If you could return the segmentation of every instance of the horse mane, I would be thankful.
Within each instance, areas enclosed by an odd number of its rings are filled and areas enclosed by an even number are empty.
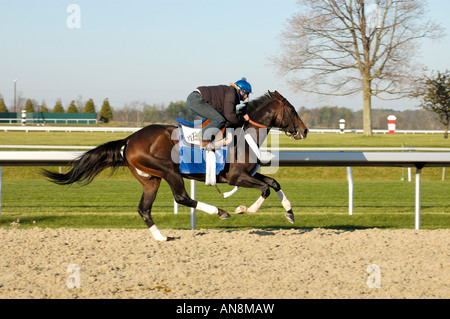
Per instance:
[[[274,97],[270,95],[270,91],[262,96],[256,99],[245,103],[247,114],[251,114],[255,111],[260,107],[264,105],[268,102],[274,99]]]

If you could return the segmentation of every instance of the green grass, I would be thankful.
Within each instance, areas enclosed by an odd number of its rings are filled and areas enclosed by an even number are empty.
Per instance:
[[[277,179],[291,202],[296,216],[296,225],[291,225],[284,219],[284,212],[277,195],[273,192],[256,215],[232,215],[232,219],[223,221],[216,217],[197,211],[197,228],[313,228],[318,227],[339,229],[390,228],[414,228],[414,182],[401,181],[407,174],[407,168],[352,168],[355,185],[354,212],[352,216],[348,216],[348,194],[345,168],[321,167],[282,167],[273,177]],[[108,171],[103,173],[91,184],[85,187],[74,185],[70,187],[57,186],[43,179],[37,167],[3,167],[2,204],[2,214],[0,218],[0,227],[11,228],[11,223],[19,220],[20,228],[44,227],[103,228],[146,228],[136,210],[142,192],[140,184],[135,180],[127,169],[121,169],[111,178]],[[439,135],[377,135],[370,137],[353,134],[311,134],[306,140],[294,141],[280,134],[280,146],[311,147],[399,147],[403,145],[411,147],[450,147],[450,142]],[[441,181],[442,168],[425,168],[422,172],[422,229],[450,228],[450,168],[446,172],[445,181]],[[126,137],[129,133],[39,132],[0,132],[0,144],[59,145],[95,145]],[[173,198],[167,184],[163,182],[153,207],[153,218],[160,228],[190,229],[190,213],[188,208],[182,206],[178,215],[173,215]],[[223,199],[214,188],[197,183],[198,200],[217,206],[231,213],[239,205],[251,205],[260,195],[258,190],[242,189],[230,199]],[[229,191],[232,186],[219,184],[222,191]],[[190,183],[186,182],[188,192]]]
[[[402,143],[407,147],[450,147],[450,139],[444,139],[442,134],[376,134],[370,137],[365,136],[361,134],[310,134],[306,140],[294,140],[283,134],[278,134],[280,146],[287,147],[401,147]],[[0,144],[48,145],[83,145],[91,146],[98,145],[105,142],[124,138],[131,133],[93,132],[24,132],[9,131],[9,132],[0,131]],[[268,142],[274,141],[269,137]]]
[[[11,145],[63,145],[86,146],[93,146],[101,144],[105,142],[124,138],[130,135],[130,133],[95,132],[37,132],[7,131],[9,132],[0,131],[0,144]]]
[[[232,219],[223,221],[200,211],[197,212],[197,228],[308,228],[319,227],[340,229],[379,228],[414,228],[414,183],[375,181],[360,181],[355,183],[354,212],[352,216],[348,216],[348,202],[347,183],[343,181],[294,181],[286,180],[281,182],[282,188],[292,203],[297,221],[295,225],[289,224],[284,218],[284,212],[277,195],[272,192],[257,214],[247,215],[232,215]],[[118,180],[112,179],[95,181],[86,187],[75,186],[69,187],[61,187],[42,180],[18,180],[4,181],[3,206],[0,227],[11,228],[11,223],[18,220],[22,228],[38,227],[115,228],[146,228],[136,210],[141,194],[140,184],[136,181]],[[424,182],[422,186],[422,229],[450,228],[450,183],[434,182]],[[153,207],[153,216],[160,228],[189,229],[190,208],[181,206],[178,216],[173,213],[173,200],[168,185],[163,182]],[[260,196],[259,191],[248,189],[241,189],[230,199],[223,199],[214,188],[197,183],[197,192],[199,200],[212,204],[232,213],[238,205],[250,205]],[[231,186],[219,185],[222,191],[230,190]]]
[[[402,147],[402,143],[406,147],[450,147],[450,139],[444,139],[442,134],[376,134],[370,137],[365,136],[361,134],[310,134],[307,139],[298,141],[289,138],[283,134],[280,134],[280,138],[279,140],[280,146],[289,147]],[[270,142],[270,137],[267,141]]]

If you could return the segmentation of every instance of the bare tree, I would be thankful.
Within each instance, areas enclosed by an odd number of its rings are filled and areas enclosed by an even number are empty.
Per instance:
[[[438,38],[443,36],[443,28],[429,20],[425,21],[425,0],[298,0],[303,12],[293,15],[288,21],[288,25],[282,36],[283,55],[273,59],[281,75],[292,75],[290,82],[295,90],[320,94],[344,96],[362,92],[363,102],[363,126],[365,135],[372,135],[371,104],[373,95],[385,99],[400,98],[408,95],[411,91],[412,81],[418,77],[418,64],[413,61],[422,38]]]
[[[131,125],[142,126],[144,121],[144,117],[143,108],[146,104],[138,101],[134,101],[126,104],[122,108],[118,109],[113,109],[114,118],[117,122],[121,122],[127,125]]]
[[[16,102],[17,104],[15,107],[14,112],[19,112],[23,109],[25,108],[25,104],[27,99],[24,96],[22,91],[17,90],[16,98]]]
[[[84,109],[84,106],[86,102],[82,100],[84,99],[83,98],[81,94],[79,94],[76,100],[76,102],[75,102],[78,113],[82,113]]]

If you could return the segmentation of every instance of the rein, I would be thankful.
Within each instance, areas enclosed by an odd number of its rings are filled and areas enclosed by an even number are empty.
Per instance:
[[[267,126],[257,123],[250,119],[249,120],[248,122],[253,125],[261,128],[267,128]]]

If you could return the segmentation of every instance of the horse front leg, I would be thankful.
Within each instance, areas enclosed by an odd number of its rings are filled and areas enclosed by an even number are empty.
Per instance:
[[[274,179],[270,177],[263,175],[259,173],[255,173],[254,177],[264,182],[276,191],[279,197],[283,207],[286,211],[285,217],[290,223],[294,224],[295,220],[294,214],[292,210],[292,207],[290,202],[282,190],[280,184]]]
[[[280,189],[277,193],[281,201],[282,205],[286,211],[286,212],[285,216],[288,221],[293,224],[295,223],[295,218],[293,213],[291,204],[282,190]]]

